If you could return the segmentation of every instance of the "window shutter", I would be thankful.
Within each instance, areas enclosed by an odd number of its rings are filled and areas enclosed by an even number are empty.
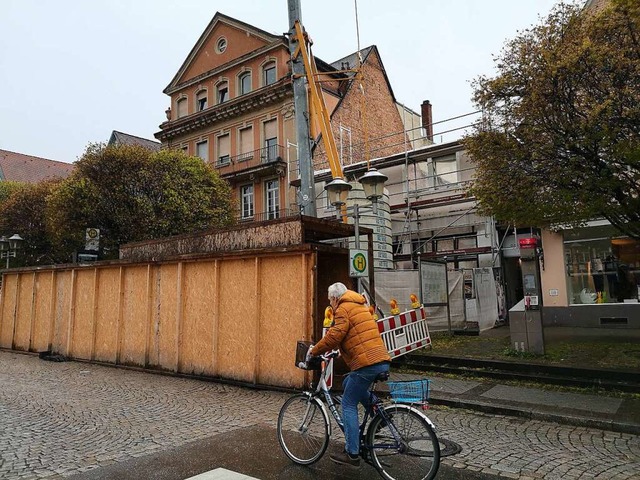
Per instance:
[[[253,128],[249,127],[240,130],[240,153],[242,154],[251,152],[254,149],[253,144]]]
[[[218,137],[218,158],[231,155],[230,154],[230,148],[229,135],[227,134]]]
[[[277,120],[271,120],[264,123],[264,136],[265,140],[272,138],[277,138]]]

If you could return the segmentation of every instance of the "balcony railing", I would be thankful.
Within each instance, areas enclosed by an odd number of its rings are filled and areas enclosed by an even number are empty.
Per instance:
[[[284,159],[284,147],[280,145],[275,145],[263,148],[244,153],[231,157],[231,163],[239,163],[248,161],[254,159],[259,159],[259,163],[264,164],[273,162]]]
[[[274,211],[257,213],[252,216],[248,217],[242,217],[241,212],[237,212],[236,217],[239,222],[253,222],[269,220],[294,216],[298,215],[300,213],[298,208],[284,209],[279,209],[279,208]]]

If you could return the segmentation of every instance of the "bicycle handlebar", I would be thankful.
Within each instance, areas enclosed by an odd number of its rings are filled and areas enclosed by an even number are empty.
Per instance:
[[[327,352],[318,356],[314,356],[308,361],[298,363],[298,368],[305,369],[309,369],[309,362],[310,362],[314,359],[318,359],[319,358],[325,361],[329,361],[331,359],[338,357],[340,354],[339,350],[334,350]]]

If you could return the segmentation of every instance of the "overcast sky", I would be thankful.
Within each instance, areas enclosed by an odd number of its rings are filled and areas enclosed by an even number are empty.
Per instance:
[[[288,30],[288,0],[0,0],[0,149],[68,162],[76,161],[90,142],[107,141],[113,129],[152,139],[169,105],[169,97],[162,93],[217,10],[276,35]],[[422,100],[431,100],[435,122],[473,111],[470,82],[480,74],[493,74],[493,56],[499,53],[506,40],[535,24],[550,11],[557,0],[358,0],[358,14],[361,48],[374,44],[378,47],[397,100],[419,113]],[[354,0],[301,0],[303,23],[314,42],[314,54],[328,63],[358,50]],[[436,134],[447,127],[437,125],[434,130]]]

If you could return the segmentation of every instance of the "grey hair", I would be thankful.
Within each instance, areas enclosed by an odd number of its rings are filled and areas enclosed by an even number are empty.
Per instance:
[[[342,283],[338,282],[333,284],[328,287],[328,298],[331,299],[337,299],[341,298],[343,294],[347,291],[347,287]]]

